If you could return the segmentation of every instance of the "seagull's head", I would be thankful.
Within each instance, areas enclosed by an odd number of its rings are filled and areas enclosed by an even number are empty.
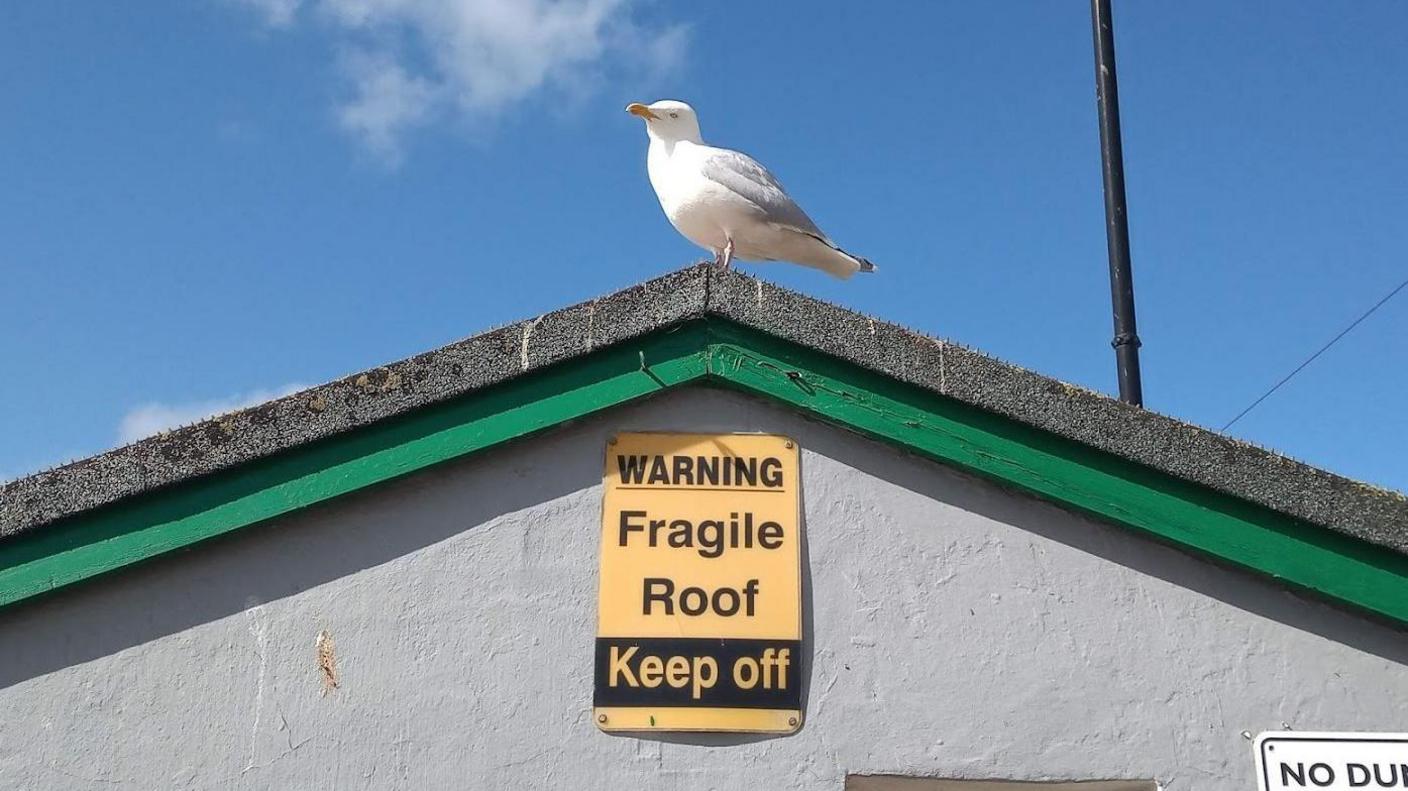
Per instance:
[[[673,100],[661,100],[648,105],[633,103],[626,107],[626,111],[645,120],[648,135],[666,142],[687,141],[701,143],[700,129],[694,108],[684,102]]]

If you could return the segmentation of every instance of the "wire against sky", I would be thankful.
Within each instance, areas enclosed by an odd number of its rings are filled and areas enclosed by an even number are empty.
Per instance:
[[[1408,279],[1397,286],[1314,353],[1239,413],[1231,420],[1221,427],[1220,431],[1224,432],[1306,367],[1402,290],[1408,286]]]

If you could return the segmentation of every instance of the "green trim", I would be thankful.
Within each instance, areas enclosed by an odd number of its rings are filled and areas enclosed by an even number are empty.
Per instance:
[[[647,338],[629,347],[617,347],[497,385],[445,404],[401,416],[243,466],[77,516],[0,544],[0,607],[430,466],[509,441],[706,375],[706,337],[703,325]],[[651,366],[642,368],[642,353]]]
[[[823,419],[934,460],[946,463],[1133,529],[1163,541],[1267,575],[1292,586],[1408,624],[1408,557],[1142,466],[1098,450],[750,330],[721,328],[712,354],[713,366],[732,387],[789,404]]]
[[[1275,578],[1288,585],[1403,623],[1408,623],[1408,557],[1173,477],[782,340],[717,319],[695,322],[573,359],[451,401],[106,508],[99,509],[0,544],[0,607],[439,463],[482,450],[670,388],[705,381],[762,396],[900,448],[1099,517],[1169,543]]]

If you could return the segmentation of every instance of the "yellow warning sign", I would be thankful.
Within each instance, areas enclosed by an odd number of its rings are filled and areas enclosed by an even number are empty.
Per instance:
[[[704,731],[791,732],[800,725],[801,575],[798,448],[787,437],[753,434],[622,433],[611,440],[606,453],[594,697],[596,723],[605,731]]]

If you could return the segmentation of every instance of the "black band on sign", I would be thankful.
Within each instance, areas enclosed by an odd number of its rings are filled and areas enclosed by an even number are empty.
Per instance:
[[[600,638],[596,640],[594,706],[603,707],[655,706],[662,707],[704,707],[800,710],[801,694],[801,641],[744,639],[651,638]]]

